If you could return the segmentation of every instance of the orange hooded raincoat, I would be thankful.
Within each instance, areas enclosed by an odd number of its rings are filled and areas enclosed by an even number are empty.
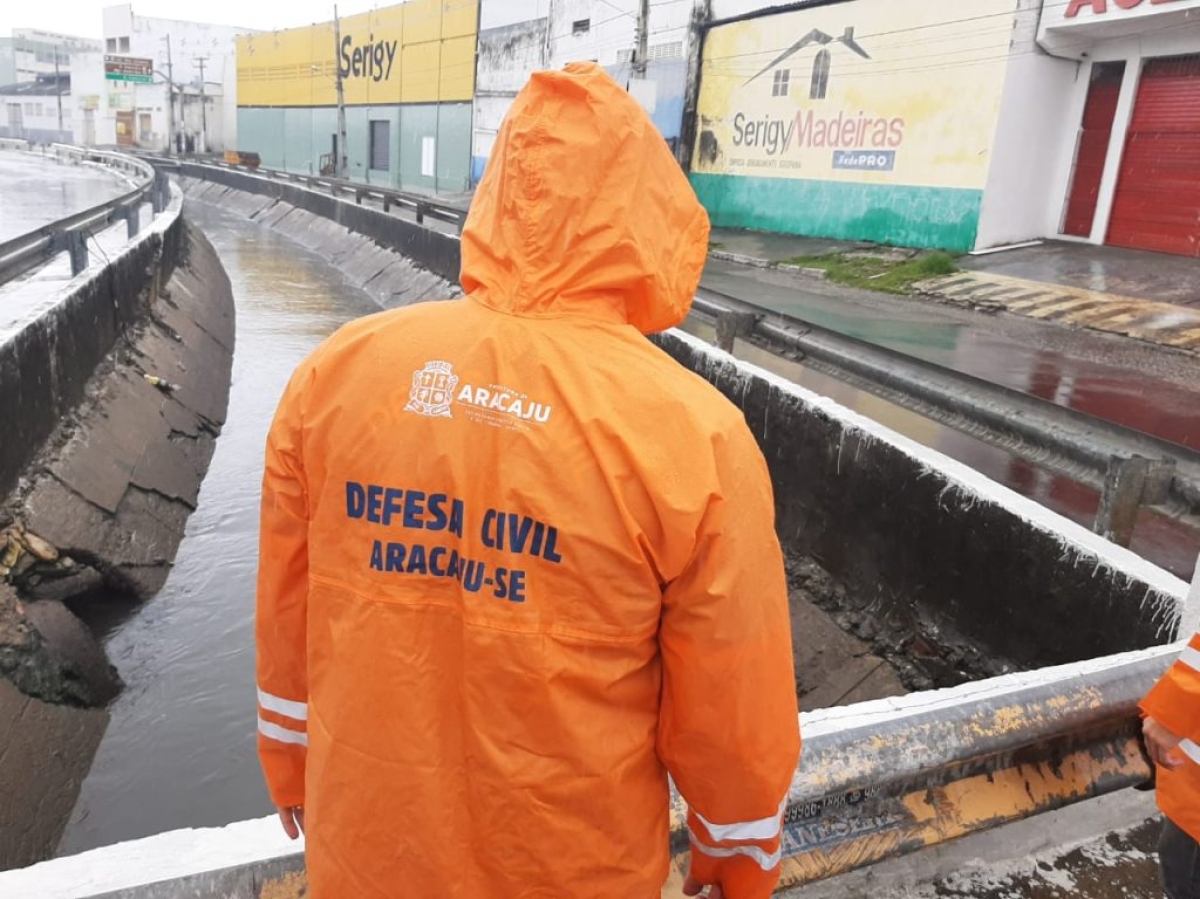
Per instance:
[[[270,431],[263,487],[257,623],[260,755],[274,803],[305,806],[310,894],[317,899],[482,899],[657,898],[668,869],[668,771],[691,806],[694,875],[725,887],[727,899],[761,899],[778,877],[781,810],[798,758],[799,740],[785,583],[765,462],[738,409],[642,337],[683,320],[707,253],[708,220],[667,146],[641,108],[602,70],[588,63],[536,74],[514,102],[477,192],[462,239],[464,299],[387,311],[342,327],[296,369]]]
[[[1173,770],[1159,766],[1156,773],[1156,798],[1161,811],[1192,838],[1200,842],[1200,633],[1193,635],[1179,657],[1141,701],[1141,710],[1183,739],[1175,751],[1184,758],[1183,766]]]

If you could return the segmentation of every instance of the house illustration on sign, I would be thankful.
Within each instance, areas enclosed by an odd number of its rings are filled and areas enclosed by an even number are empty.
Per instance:
[[[747,85],[773,69],[775,70],[771,96],[787,96],[789,92],[790,70],[785,68],[776,68],[783,62],[804,48],[816,44],[824,48],[831,44],[842,44],[865,60],[872,58],[854,38],[854,27],[847,27],[841,36],[836,38],[818,29],[814,29],[792,45],[746,82]],[[810,87],[809,99],[825,99],[831,64],[831,54],[829,49],[821,49],[814,58]]]

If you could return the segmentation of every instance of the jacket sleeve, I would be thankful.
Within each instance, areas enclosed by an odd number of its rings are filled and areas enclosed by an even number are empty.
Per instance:
[[[766,899],[779,881],[782,815],[799,756],[800,741],[786,578],[775,530],[772,491],[764,459],[740,416],[735,427],[715,440],[716,479],[687,569],[665,588],[660,637],[664,672],[657,750],[688,805],[692,874],[702,883],[722,886],[727,899]]]
[[[311,378],[310,364],[306,362],[295,372],[280,403],[268,435],[262,490],[256,624],[258,723],[258,752],[273,804],[291,807],[304,804],[304,780],[307,738],[306,628],[308,556],[308,504],[302,445],[302,405],[304,390]]]
[[[1175,734],[1195,744],[1200,744],[1200,633],[1192,636],[1177,660],[1173,663],[1142,700],[1141,709]]]

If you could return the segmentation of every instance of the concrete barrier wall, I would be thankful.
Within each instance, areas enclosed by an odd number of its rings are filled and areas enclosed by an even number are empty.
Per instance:
[[[158,285],[169,277],[177,257],[180,238],[182,197],[177,196],[169,209],[148,229],[142,232],[130,247],[108,265],[84,273],[70,283],[52,306],[0,341],[0,394],[3,398],[3,439],[0,443],[0,496],[9,492],[24,469],[64,415],[82,400],[86,383],[121,334],[145,314]]]
[[[180,174],[188,178],[213,182],[248,193],[281,201],[334,222],[372,239],[381,246],[399,253],[453,284],[458,284],[461,265],[459,237],[436,231],[387,213],[299,185],[267,178],[236,170],[183,162],[179,167]]]
[[[742,409],[767,458],[775,489],[778,532],[788,553],[812,557],[846,587],[845,609],[862,635],[925,668],[937,683],[949,684],[969,677],[1070,662],[1154,645],[1171,640],[1188,585],[1156,566],[945,456],[799,386],[720,351],[692,336],[674,330],[655,339],[675,359],[713,384]]]

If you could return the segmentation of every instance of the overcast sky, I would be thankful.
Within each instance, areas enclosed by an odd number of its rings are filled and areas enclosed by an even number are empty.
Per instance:
[[[259,0],[253,3],[242,0],[205,0],[201,3],[178,0],[134,0],[133,11],[137,15],[221,24],[263,30],[301,26],[333,19],[333,0]],[[30,4],[19,0],[0,0],[0,36],[9,36],[13,28],[32,28],[94,38],[102,37],[102,9],[116,4],[110,0],[39,0]],[[338,9],[342,16],[394,4],[398,0],[339,0]]]

